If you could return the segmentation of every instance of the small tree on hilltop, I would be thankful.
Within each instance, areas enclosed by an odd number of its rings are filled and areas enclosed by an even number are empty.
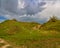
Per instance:
[[[55,22],[57,20],[58,20],[56,16],[51,16],[53,17],[50,17],[49,23],[50,21]]]
[[[16,19],[12,19],[14,21],[18,21]]]

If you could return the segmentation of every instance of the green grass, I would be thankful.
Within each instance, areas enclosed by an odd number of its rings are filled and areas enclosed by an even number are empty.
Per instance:
[[[52,18],[51,20],[45,23],[46,24],[41,24],[33,22],[19,22],[15,20],[8,20],[0,24],[0,38],[2,38],[6,40],[12,44],[12,45],[19,46],[26,46],[28,48],[59,48],[60,42],[60,20],[57,20],[53,19],[56,21],[52,21]],[[38,25],[42,25],[40,26],[42,27],[36,30],[35,30],[32,28]],[[38,28],[38,27],[37,26],[37,28]]]

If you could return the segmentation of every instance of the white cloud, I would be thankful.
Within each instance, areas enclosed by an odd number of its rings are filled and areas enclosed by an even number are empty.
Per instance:
[[[56,1],[54,4],[48,3],[49,4],[45,10],[40,13],[41,16],[46,16],[44,17],[48,18],[53,15],[58,16],[56,17],[60,17],[60,1]]]
[[[24,8],[24,2],[23,2],[20,0],[18,0],[18,8],[21,9],[19,8]]]

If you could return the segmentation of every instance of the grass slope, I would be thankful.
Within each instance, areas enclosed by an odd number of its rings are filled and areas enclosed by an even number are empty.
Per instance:
[[[15,20],[7,20],[4,22],[0,24],[0,38],[2,38],[8,41],[8,42],[11,43],[12,45],[15,45],[15,47],[14,47],[15,48],[16,46],[18,46],[17,48],[60,48],[60,20],[57,20],[53,18],[53,19],[49,20],[47,23],[43,24],[42,26],[41,24],[38,23],[35,23],[35,22],[19,22]],[[36,30],[35,29],[33,29],[33,27],[36,27]],[[41,26],[38,28],[38,25],[41,25]],[[37,28],[38,28],[38,29]]]

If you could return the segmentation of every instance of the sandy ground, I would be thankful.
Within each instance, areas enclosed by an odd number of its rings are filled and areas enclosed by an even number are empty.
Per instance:
[[[5,45],[0,46],[0,48],[8,48],[6,47],[11,46],[8,42],[3,39],[0,38],[0,44],[4,43],[3,44]]]

